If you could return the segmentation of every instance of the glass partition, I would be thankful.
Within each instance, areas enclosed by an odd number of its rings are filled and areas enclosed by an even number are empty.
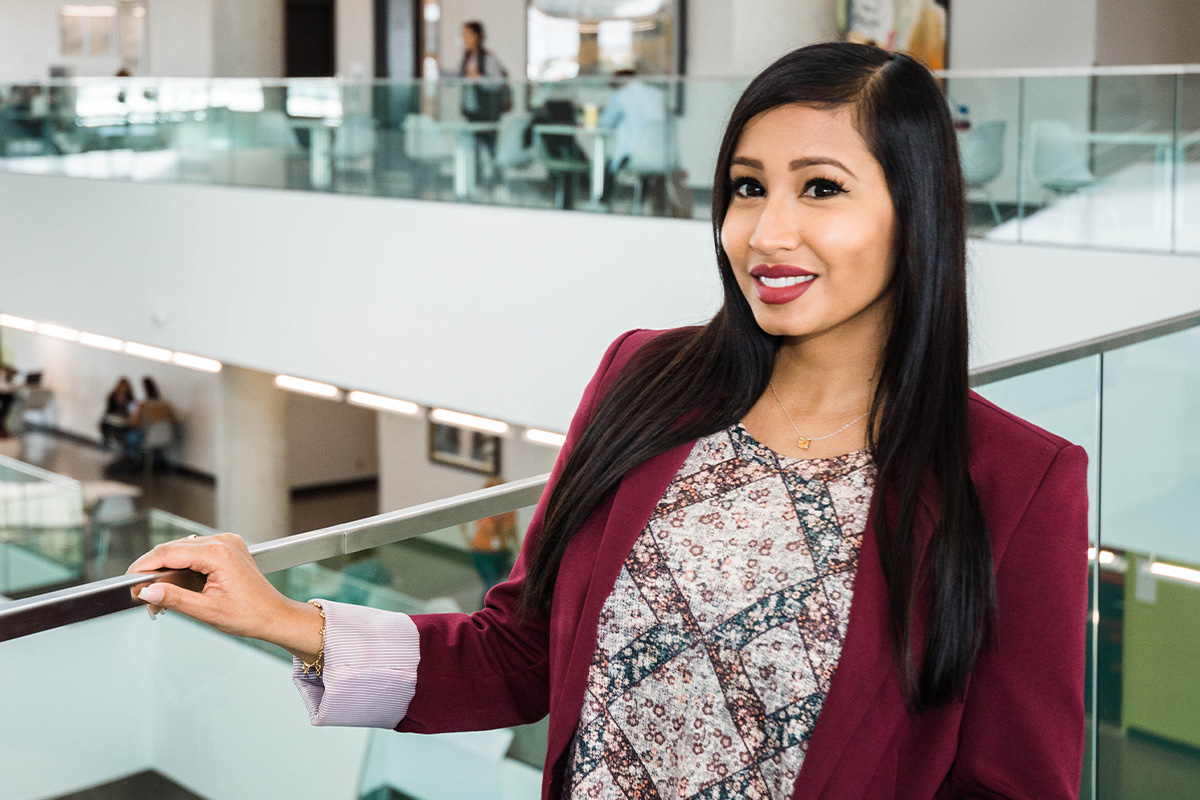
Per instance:
[[[748,79],[689,79],[655,76],[629,79],[584,77],[556,81],[431,79],[423,81],[108,79],[0,86],[0,170],[126,180],[201,183],[593,212],[708,219],[715,161],[725,122]],[[1009,241],[1161,252],[1199,252],[1200,136],[1200,72],[1186,66],[1154,72],[1114,69],[1028,75],[939,72],[958,137],[968,194],[971,235]]]
[[[169,611],[152,622],[141,608],[0,643],[6,681],[0,682],[0,774],[4,775],[4,797],[13,800],[42,800],[94,788],[140,796],[237,797],[416,797],[465,800],[539,798],[546,741],[546,723],[487,732],[426,736],[361,729],[312,728],[291,679],[291,657],[276,648],[224,635]],[[478,609],[483,588],[469,545],[479,526],[474,522],[364,551],[271,573],[269,579],[299,601],[319,597],[409,613]],[[149,542],[205,531],[161,515],[143,521]],[[117,647],[122,657],[82,658],[81,654],[113,653]],[[509,561],[497,555],[492,564],[506,575]],[[533,509],[510,512],[523,526]]]
[[[79,483],[8,457],[0,456],[0,595],[10,598],[24,596],[80,582],[83,578],[85,532],[82,489]]]

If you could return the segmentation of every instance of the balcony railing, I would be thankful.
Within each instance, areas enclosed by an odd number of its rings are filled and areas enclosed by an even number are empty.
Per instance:
[[[0,728],[0,774],[5,775],[4,796],[20,800],[57,796],[140,772],[154,771],[204,797],[318,796],[359,798],[390,790],[427,798],[538,797],[544,725],[481,733],[424,737],[380,731],[311,729],[288,682],[288,660],[170,614],[151,626],[128,596],[137,576],[123,576],[0,605],[0,706],[7,712]],[[1014,413],[1086,447],[1090,458],[1090,607],[1081,624],[1089,631],[1086,683],[1087,757],[1081,777],[1082,797],[1143,797],[1144,778],[1181,787],[1178,795],[1156,788],[1154,797],[1191,797],[1200,758],[1200,540],[1194,529],[1200,514],[1200,443],[1188,433],[1200,410],[1200,318],[1199,312],[975,372],[975,389]],[[464,607],[433,585],[391,578],[396,564],[423,556],[410,544],[463,523],[533,505],[546,484],[543,476],[255,546],[251,552],[278,588],[301,600],[316,595],[412,613]]]
[[[639,122],[611,125],[605,114],[621,87],[586,78],[554,83],[511,82],[512,109],[479,118],[478,108],[498,95],[497,85],[446,79],[419,82],[314,80],[97,79],[0,86],[0,170],[121,180],[214,184],[514,206],[706,219],[713,190],[713,170],[724,123],[746,79],[666,79],[640,78]],[[1001,241],[1200,254],[1200,66],[1013,72],[940,72],[959,136],[973,235]]]

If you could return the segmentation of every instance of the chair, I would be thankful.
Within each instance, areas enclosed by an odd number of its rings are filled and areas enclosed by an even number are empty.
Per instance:
[[[988,121],[974,125],[960,137],[959,143],[964,181],[968,189],[980,190],[987,197],[996,225],[1001,224],[1002,220],[997,204],[988,186],[1001,173],[1003,166],[1003,150],[1006,131],[1006,121]]]
[[[358,115],[345,118],[342,125],[334,132],[332,156],[335,169],[344,173],[354,172],[363,175],[368,175],[372,172],[375,154],[377,150],[377,136],[374,119]]]
[[[418,187],[425,187],[431,184],[428,173],[431,169],[440,177],[442,165],[453,163],[454,147],[452,140],[433,118],[422,114],[410,114],[405,117],[405,152],[408,158],[418,165],[420,173]]]
[[[641,215],[646,183],[651,178],[661,177],[664,185],[664,193],[670,191],[672,174],[678,169],[678,149],[675,139],[674,127],[665,121],[649,122],[641,133],[633,152],[620,171],[632,175],[635,180],[632,213]]]
[[[590,174],[591,163],[573,134],[538,134],[536,138],[536,147],[540,160],[555,179],[555,208],[568,209],[573,207],[575,184],[579,177]],[[575,125],[575,105],[569,100],[547,100],[535,118],[537,122],[562,125]]]
[[[1031,170],[1034,180],[1045,189],[1057,195],[1067,194],[1083,188],[1095,182],[1095,178],[1089,167],[1086,140],[1066,123],[1058,120],[1040,120],[1031,125]]]
[[[169,451],[174,442],[174,425],[168,420],[157,420],[150,423],[146,428],[144,438],[141,445],[141,454],[145,476],[149,477],[152,472],[155,459],[159,454],[170,464]]]
[[[54,415],[53,411],[54,397],[52,390],[27,386],[19,390],[16,398],[17,416],[21,428],[32,427],[48,428],[53,427]]]

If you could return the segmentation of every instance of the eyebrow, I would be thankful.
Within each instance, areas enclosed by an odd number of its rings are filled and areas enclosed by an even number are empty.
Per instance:
[[[852,177],[857,178],[854,172],[847,167],[841,162],[831,157],[819,156],[815,157],[801,158],[790,161],[788,166],[790,171],[796,171],[808,167],[818,165],[831,165],[847,173]],[[731,160],[731,165],[741,165],[762,171],[765,167],[760,160],[739,156]]]

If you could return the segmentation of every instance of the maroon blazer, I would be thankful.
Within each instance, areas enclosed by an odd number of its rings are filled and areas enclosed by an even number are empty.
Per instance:
[[[918,716],[907,711],[890,645],[885,583],[878,559],[871,516],[866,523],[844,648],[793,792],[793,799],[1025,798],[1043,800],[1078,797],[1083,749],[1087,542],[1086,455],[1082,449],[1001,410],[973,393],[970,400],[971,472],[990,530],[999,593],[996,645],[979,659],[963,701]],[[568,748],[581,712],[588,672],[596,644],[599,613],[636,538],[692,448],[687,442],[632,469],[573,539],[561,564],[549,621],[525,621],[514,611],[532,546],[539,539],[548,491],[544,493],[509,581],[490,590],[483,610],[474,614],[438,614],[413,617],[421,638],[416,693],[398,730],[428,733],[494,728],[532,722],[550,714],[542,797],[560,798]],[[587,388],[551,478],[551,486],[602,395],[636,348],[657,333],[633,330],[614,342]],[[920,522],[926,541],[931,527],[927,501]]]

